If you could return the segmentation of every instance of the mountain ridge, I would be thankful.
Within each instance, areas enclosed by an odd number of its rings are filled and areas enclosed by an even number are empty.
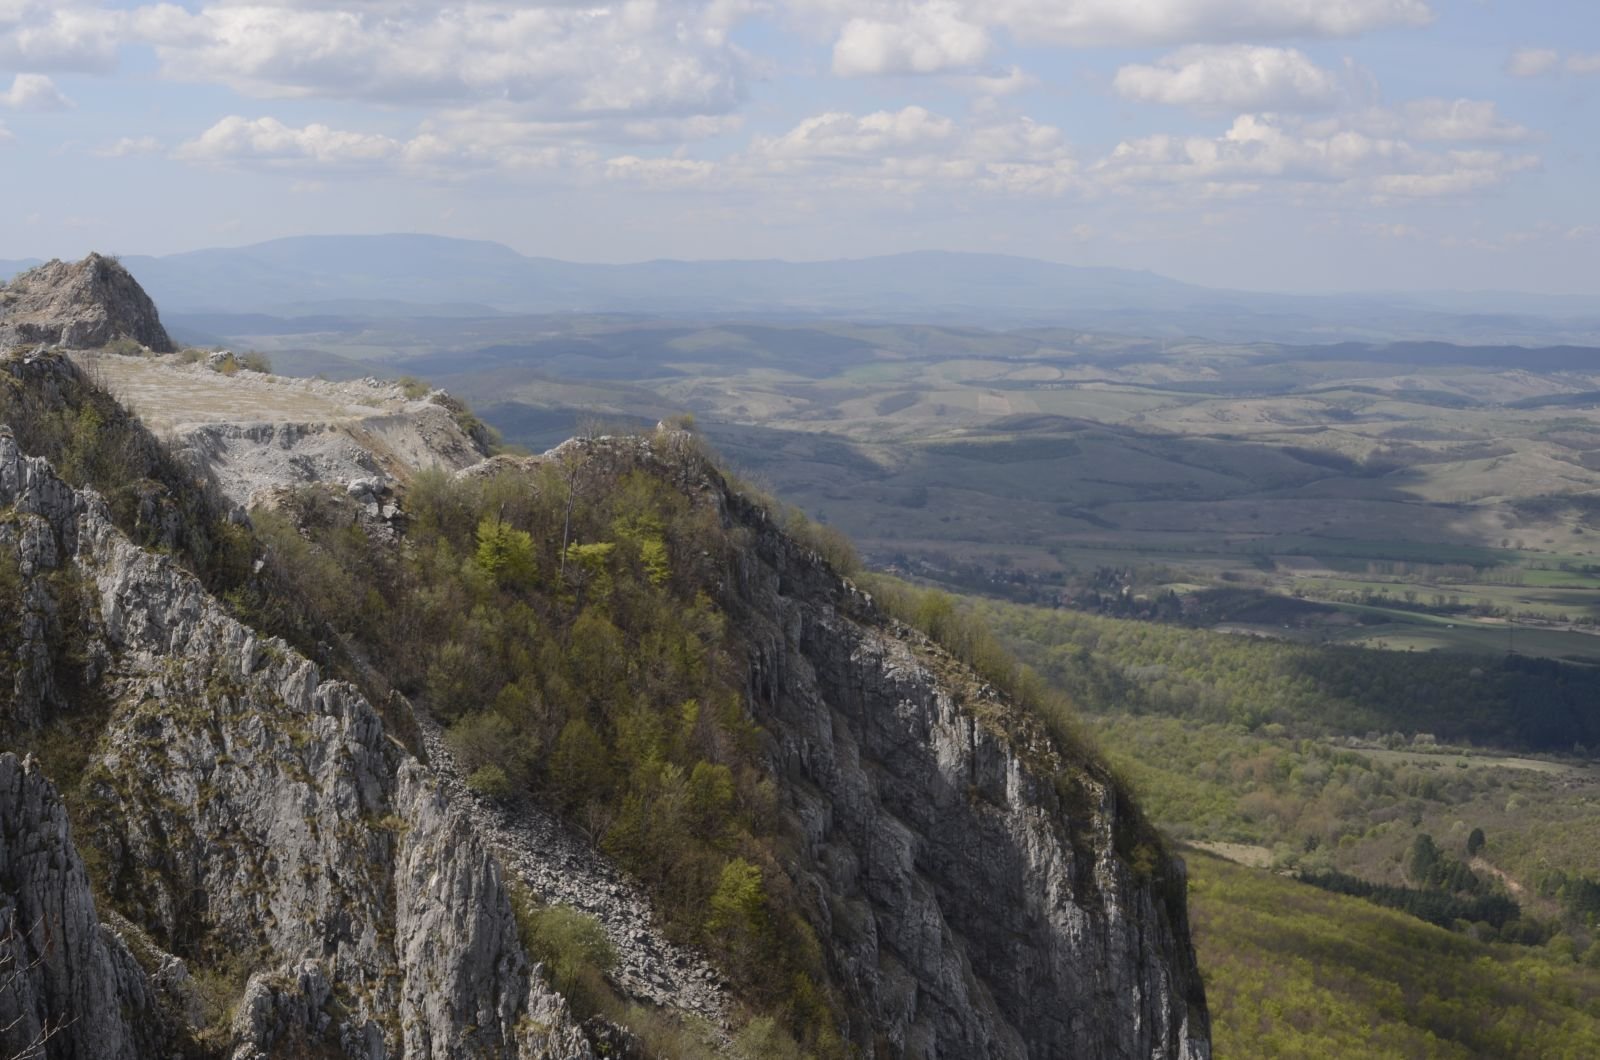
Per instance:
[[[1008,255],[932,250],[828,261],[736,260],[583,263],[526,255],[497,242],[428,235],[397,234],[368,236],[296,236],[235,248],[210,248],[163,256],[129,255],[126,259],[161,305],[171,313],[274,313],[280,307],[365,302],[375,315],[404,316],[407,303],[477,305],[504,314],[628,313],[743,318],[778,317],[972,324],[1006,328],[1056,325],[1166,337],[1197,335],[1245,341],[1453,337],[1476,341],[1589,341],[1600,335],[1600,312],[1590,299],[1509,293],[1288,294],[1207,288],[1144,270],[1068,264]]]
[[[685,431],[577,438],[538,457],[492,459],[456,472],[418,467],[413,487],[369,477],[361,456],[286,466],[276,506],[232,511],[204,454],[174,454],[65,352],[26,344],[0,358],[0,640],[20,664],[0,693],[0,734],[37,758],[0,758],[0,905],[38,914],[39,927],[3,940],[20,985],[0,998],[0,1053],[47,1027],[61,1027],[60,1055],[270,1057],[570,1057],[650,1054],[626,1027],[719,1014],[726,989],[759,1040],[791,1043],[777,1054],[730,1040],[737,1027],[713,1022],[694,1055],[790,1055],[796,1041],[818,1056],[1208,1058],[1210,1017],[1187,926],[1184,872],[1102,762],[927,636],[896,621],[831,564],[827,542],[734,488]],[[640,957],[607,979],[576,979],[541,947],[537,903],[568,900],[540,886],[573,864],[528,828],[514,850],[466,802],[522,794],[597,832],[589,857],[612,857],[660,904],[662,924],[598,872],[608,923]],[[84,364],[124,361],[217,380],[208,400],[259,418],[261,379],[229,362],[91,351]],[[446,721],[459,772],[427,760],[432,720]],[[274,445],[299,446],[315,424],[257,423]],[[709,980],[662,938],[702,947],[725,979]],[[362,429],[368,455],[427,462]],[[139,1018],[75,1024],[76,1009],[92,1004]],[[595,1011],[594,991],[618,991],[617,1007]],[[129,398],[174,397],[172,381]]]

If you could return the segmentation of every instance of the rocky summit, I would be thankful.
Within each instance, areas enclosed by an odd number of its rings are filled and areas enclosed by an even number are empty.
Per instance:
[[[106,347],[121,339],[158,353],[171,353],[176,348],[161,323],[154,303],[117,259],[93,253],[78,263],[52,261],[16,276],[9,284],[0,285],[0,347],[17,343],[45,344],[80,350]]]
[[[1184,871],[1103,764],[946,644],[896,617],[828,559],[825,542],[734,486],[684,431],[577,439],[534,458],[488,457],[448,400],[387,396],[383,427],[339,428],[371,458],[250,462],[250,479],[225,482],[224,467],[256,449],[164,445],[59,348],[131,337],[154,352],[166,341],[147,299],[114,263],[97,259],[28,273],[4,326],[29,344],[0,357],[0,649],[10,662],[0,686],[0,1055],[137,1058],[710,1056],[1202,1060],[1210,1055],[1206,1001],[1188,932]],[[285,432],[255,426],[265,449],[285,444]],[[215,407],[186,417],[223,434]]]

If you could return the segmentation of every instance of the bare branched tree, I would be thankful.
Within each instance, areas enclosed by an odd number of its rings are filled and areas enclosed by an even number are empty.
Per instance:
[[[4,1060],[43,1060],[47,1055],[47,1043],[74,1022],[63,1017],[46,1018],[28,1041],[19,1046],[12,1043],[13,1033],[24,1024],[27,1013],[20,1002],[32,992],[26,988],[33,972],[42,965],[56,941],[41,916],[26,933],[17,931],[16,911],[13,907],[6,915],[3,928],[0,932],[0,997],[9,996],[15,1000],[17,1013],[9,1022],[0,1026],[0,1041],[8,1044]],[[38,954],[25,961],[23,956],[27,949],[27,939],[45,927],[45,945]]]

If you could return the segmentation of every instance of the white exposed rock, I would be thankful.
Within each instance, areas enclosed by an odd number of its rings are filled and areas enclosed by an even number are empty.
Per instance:
[[[97,637],[112,662],[100,685],[112,712],[85,779],[97,813],[90,833],[108,864],[117,904],[176,952],[211,946],[253,958],[259,971],[245,990],[234,1056],[291,1056],[306,1041],[351,1057],[587,1057],[590,1047],[560,999],[537,977],[520,945],[499,869],[462,814],[449,808],[427,770],[385,734],[382,721],[352,686],[320,680],[316,667],[277,640],[263,640],[228,616],[187,571],[126,541],[95,494],[66,489],[43,461],[22,456],[10,434],[0,430],[0,505],[40,532],[9,539],[30,579],[71,563],[94,579]],[[28,790],[11,795],[0,783],[0,815],[22,812],[56,843],[65,874],[43,881],[39,904],[55,909],[81,890],[75,918],[93,918],[61,815],[28,810]],[[120,1006],[72,992],[115,990],[122,1002],[149,994],[142,975],[104,954],[93,958],[98,973],[69,974],[53,1013],[92,1007],[113,1019]],[[324,986],[342,1014],[324,1025]],[[104,1041],[115,1047],[120,1032],[108,1023]],[[63,1055],[154,1055],[95,1051]]]
[[[0,350],[14,343],[43,343],[75,349],[92,349],[106,346],[119,339],[128,339],[156,353],[171,353],[174,348],[148,295],[116,260],[93,253],[79,263],[53,261],[18,275],[8,284],[0,284]]]
[[[777,740],[779,786],[807,841],[793,872],[799,893],[816,896],[809,914],[830,928],[824,937],[859,1008],[872,1015],[872,1031],[905,1056],[1014,1058],[1068,1056],[1205,1059],[1209,1054],[1209,1030],[1199,973],[1188,941],[1182,863],[1165,864],[1156,878],[1139,881],[1115,851],[1120,808],[1108,783],[1077,764],[1064,763],[1035,722],[974,681],[970,689],[948,676],[965,670],[919,633],[887,624],[809,552],[769,527],[755,535],[754,560],[743,564],[731,596],[754,650],[751,679],[755,718]],[[1066,804],[1051,779],[1062,772],[1081,785],[1082,805]],[[1015,732],[979,717],[1014,714]]]
[[[0,881],[0,961],[0,1055],[15,1056],[103,1057],[107,1060],[132,1060],[156,1054],[167,1034],[154,992],[123,942],[100,924],[84,865],[72,843],[64,807],[53,785],[45,778],[36,762],[0,753]]]
[[[319,483],[378,483],[369,493],[378,497],[393,483],[407,481],[420,468],[437,467],[453,472],[480,462],[485,454],[437,392],[421,399],[408,398],[397,384],[370,379],[352,382],[291,378],[253,372],[220,375],[199,364],[181,364],[177,358],[108,358],[97,360],[92,369],[150,428],[168,437],[174,449],[215,481],[232,502],[245,510],[265,500],[274,488]]]

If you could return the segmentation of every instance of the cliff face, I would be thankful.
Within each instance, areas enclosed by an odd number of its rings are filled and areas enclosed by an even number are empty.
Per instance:
[[[1039,724],[982,684],[927,638],[882,616],[811,554],[731,497],[732,516],[752,527],[754,546],[728,592],[752,645],[751,696],[759,720],[776,739],[775,771],[801,845],[794,872],[843,986],[870,1022],[869,1037],[908,1057],[1208,1057],[1209,1027],[1201,981],[1188,935],[1182,862],[1161,858],[1142,876],[1129,866],[1122,838],[1134,824],[1109,779],[1089,763],[1066,761]]]
[[[598,916],[622,958],[612,980],[624,996],[722,1023],[703,1041],[725,1051],[738,994],[695,951],[662,937],[646,896],[582,838],[533,805],[473,803],[434,727],[393,696],[381,717],[356,686],[332,679],[288,644],[239,622],[205,586],[265,606],[272,594],[213,480],[217,460],[193,453],[187,470],[59,354],[13,356],[0,372],[0,659],[0,739],[40,750],[37,759],[0,754],[0,1056],[50,1035],[50,1056],[580,1057],[594,1055],[589,1037],[523,949],[505,875]],[[742,698],[777,805],[776,846],[847,1022],[839,1033],[861,1055],[920,1058],[1069,1056],[1201,1060],[1210,1054],[1203,992],[1187,932],[1182,864],[1162,854],[1108,775],[922,635],[897,623],[725,483],[682,436],[660,431],[652,439],[572,441],[542,462],[588,462],[598,484],[641,470],[670,484],[726,530],[723,544],[705,543],[703,591],[729,621],[747,685]],[[347,495],[386,520],[374,547],[404,549],[402,499],[380,480]],[[304,481],[303,470],[261,462],[250,491]],[[336,636],[313,614],[281,624],[299,644]],[[73,481],[107,481],[108,496],[71,485],[20,439],[70,465]],[[422,419],[417,445],[428,453],[461,434]],[[432,753],[429,765],[392,736],[386,717]],[[499,474],[534,474],[542,461],[498,461]],[[420,459],[387,444],[394,467]]]
[[[16,276],[9,284],[0,284],[0,349],[14,343],[57,345],[73,349],[101,348],[119,339],[130,339],[157,353],[171,353],[176,348],[162,325],[153,302],[128,272],[116,260],[93,253],[79,263],[53,261]]]
[[[930,639],[887,616],[864,594],[725,483],[682,436],[659,432],[651,441],[570,441],[545,459],[581,459],[605,466],[609,477],[644,468],[716,511],[738,545],[713,592],[738,635],[748,666],[747,704],[769,739],[769,767],[782,801],[785,866],[825,952],[832,986],[844,994],[853,1024],[845,1035],[865,1054],[920,1058],[999,1057],[1207,1058],[1211,1054],[1204,991],[1188,931],[1183,864],[1165,854],[1101,764],[1059,746],[1039,720],[1006,699]]]
[[[9,691],[11,724],[93,721],[92,749],[77,780],[83,834],[69,838],[59,810],[29,810],[30,802],[55,805],[32,770],[27,784],[0,784],[0,814],[18,822],[13,850],[54,843],[64,868],[40,880],[11,871],[5,878],[21,920],[72,973],[55,974],[50,960],[29,971],[38,1021],[83,1026],[90,1012],[148,1009],[155,966],[140,976],[118,947],[101,940],[74,845],[89,842],[109,898],[153,938],[155,952],[224,971],[223,994],[238,1001],[232,1026],[180,1025],[171,1030],[240,1059],[297,1054],[313,1046],[348,1056],[586,1056],[589,1048],[561,1001],[530,969],[497,866],[463,817],[446,806],[426,768],[386,735],[379,717],[352,686],[321,680],[316,667],[279,641],[261,638],[228,616],[189,573],[126,540],[95,493],[70,489],[40,460],[23,456],[9,431],[0,431],[0,554],[15,564],[23,622],[11,638],[21,665]],[[64,680],[59,650],[64,625],[77,645]],[[124,1054],[93,1051],[61,1055],[152,1055],[131,1038]],[[109,992],[119,1005],[100,1007]]]
[[[0,753],[0,985],[0,1048],[6,1056],[39,1055],[43,1046],[51,1057],[129,1060],[158,1053],[168,1036],[153,988],[119,936],[100,924],[83,861],[70,841],[66,811],[53,785],[43,775],[37,763]]]

